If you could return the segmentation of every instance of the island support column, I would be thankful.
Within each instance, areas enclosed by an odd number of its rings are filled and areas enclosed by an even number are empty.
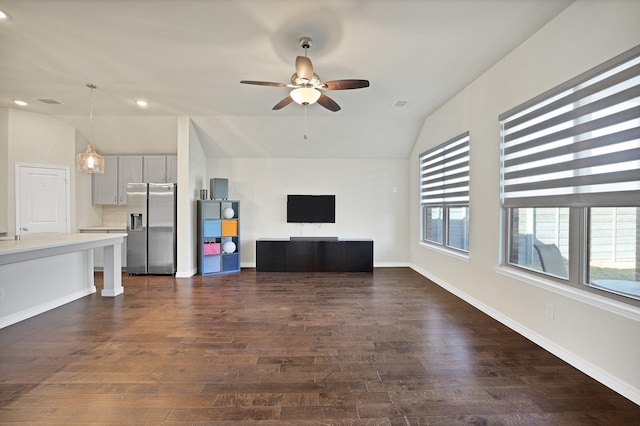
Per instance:
[[[103,282],[103,289],[101,293],[102,297],[114,297],[123,293],[124,289],[122,285],[121,266],[121,257],[122,243],[104,246],[104,259]]]

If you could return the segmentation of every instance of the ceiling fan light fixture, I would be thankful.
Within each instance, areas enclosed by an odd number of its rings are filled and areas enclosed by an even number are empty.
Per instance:
[[[313,88],[303,87],[292,90],[290,94],[291,98],[297,103],[301,105],[310,105],[315,103],[320,98],[321,94],[319,91]]]

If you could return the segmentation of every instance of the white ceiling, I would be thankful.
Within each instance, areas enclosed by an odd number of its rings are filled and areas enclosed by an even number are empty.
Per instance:
[[[67,117],[70,122],[86,121],[89,110],[89,83],[96,84],[94,115],[191,116],[208,156],[222,157],[333,158],[406,158],[411,152],[423,119],[571,4],[571,0],[320,0],[311,1],[267,0],[0,0],[0,8],[11,18],[0,24],[0,107],[18,108],[11,101],[21,98],[30,102],[29,111]],[[279,111],[271,111],[273,105],[288,94],[287,88],[241,85],[240,79],[287,82],[294,71],[295,56],[304,53],[297,42],[302,35],[314,39],[308,54],[322,80],[353,78],[369,79],[371,86],[365,89],[324,92],[341,105],[342,110],[333,114],[316,104],[305,108],[294,103]],[[148,100],[151,106],[143,110],[133,104],[138,97]],[[40,102],[38,98],[52,98],[63,104],[51,105]],[[398,100],[409,101],[403,109],[392,105]]]

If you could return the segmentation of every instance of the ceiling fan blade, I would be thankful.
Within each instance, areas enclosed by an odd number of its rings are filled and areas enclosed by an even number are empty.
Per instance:
[[[329,81],[322,83],[323,88],[330,90],[342,90],[364,88],[369,87],[369,81],[361,79],[344,79],[342,80],[337,80]]]
[[[336,102],[329,97],[321,93],[320,97],[317,102],[322,106],[331,111],[336,112],[340,110],[341,108]]]
[[[260,85],[264,86],[283,87],[287,87],[288,85],[284,83],[267,82],[261,81],[255,81],[243,80],[239,83],[245,84]]]
[[[277,103],[272,109],[273,110],[279,110],[291,103],[294,100],[289,96],[287,96]]]
[[[297,77],[305,79],[309,81],[313,79],[313,67],[311,62],[309,58],[302,56],[297,56],[295,66]]]

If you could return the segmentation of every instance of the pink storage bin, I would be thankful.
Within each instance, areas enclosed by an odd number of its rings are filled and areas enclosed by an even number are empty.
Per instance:
[[[221,244],[219,243],[205,243],[204,246],[204,255],[217,255],[221,253]]]

